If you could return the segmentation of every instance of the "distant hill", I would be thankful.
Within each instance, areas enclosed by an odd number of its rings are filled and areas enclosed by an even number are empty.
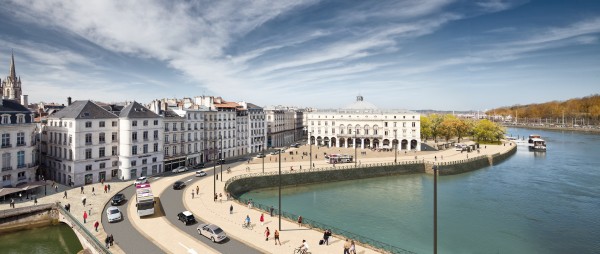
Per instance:
[[[516,117],[517,115],[519,119],[529,118],[530,119],[560,119],[561,122],[564,116],[565,122],[580,121],[596,124],[600,122],[600,94],[594,94],[587,97],[570,99],[565,101],[553,101],[539,104],[517,105],[510,106],[493,109],[486,112],[489,115],[498,115]]]

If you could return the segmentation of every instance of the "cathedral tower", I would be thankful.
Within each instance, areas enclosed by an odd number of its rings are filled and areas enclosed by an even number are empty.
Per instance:
[[[6,99],[10,99],[20,101],[22,93],[21,88],[21,78],[16,76],[14,57],[14,53],[13,52],[11,59],[9,75],[3,80],[1,84],[2,98]]]

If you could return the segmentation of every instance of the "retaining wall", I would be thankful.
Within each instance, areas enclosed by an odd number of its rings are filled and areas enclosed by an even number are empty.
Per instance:
[[[58,223],[58,215],[56,210],[53,210],[54,204],[43,204],[34,206],[24,207],[0,211],[0,234],[3,234],[16,231],[23,230],[52,225]]]

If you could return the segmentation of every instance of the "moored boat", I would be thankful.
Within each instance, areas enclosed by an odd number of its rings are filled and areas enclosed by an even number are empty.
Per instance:
[[[530,135],[529,134],[528,144],[530,152],[531,151],[546,151],[546,144],[545,140],[542,139],[540,135],[534,134]]]

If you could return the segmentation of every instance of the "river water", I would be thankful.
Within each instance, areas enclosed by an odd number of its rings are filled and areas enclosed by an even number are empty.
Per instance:
[[[529,152],[526,146],[520,146],[516,154],[501,164],[458,175],[438,177],[438,252],[443,253],[600,253],[600,135],[567,132],[520,129],[508,129],[508,133],[521,136],[538,133],[547,141],[548,149],[547,153]],[[425,174],[416,174],[311,185],[283,189],[282,204],[283,210],[345,230],[418,253],[433,253],[433,177]],[[277,206],[277,189],[255,191],[242,195],[259,203]]]
[[[83,248],[74,232],[68,225],[62,223],[58,225],[21,231],[4,235],[0,235],[0,253],[5,254],[55,254],[78,253]]]

